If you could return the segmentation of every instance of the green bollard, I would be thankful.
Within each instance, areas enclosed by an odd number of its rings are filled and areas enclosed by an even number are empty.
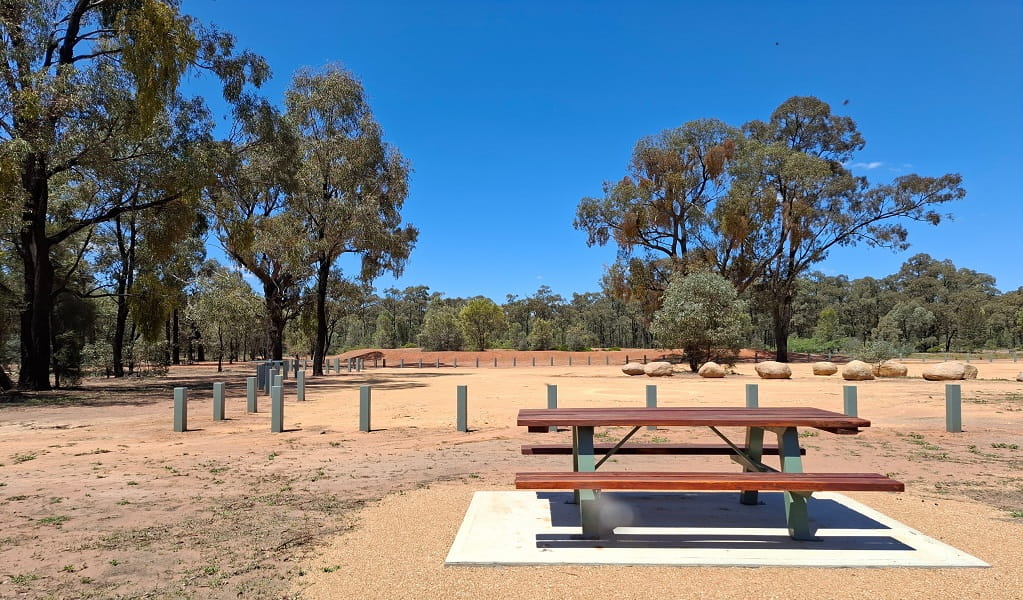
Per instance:
[[[225,411],[224,386],[224,382],[215,382],[213,385],[213,421],[221,421],[225,419],[224,413]]]
[[[257,413],[257,398],[256,393],[257,381],[257,377],[247,377],[246,384],[247,406],[247,412],[252,413]]]
[[[297,401],[305,401],[305,371],[298,371],[296,374],[297,380],[296,389]]]
[[[649,408],[655,408],[657,405],[657,385],[646,385],[646,406]],[[648,426],[647,429],[650,430],[655,430],[658,428],[655,426]]]
[[[271,387],[271,420],[270,431],[273,433],[283,433],[283,387],[275,385]]]
[[[552,355],[550,358],[550,366],[553,367],[554,365],[554,358]]]
[[[174,432],[183,432],[187,431],[187,388],[183,387],[174,387]]]
[[[457,416],[456,421],[457,431],[462,432],[468,432],[467,419],[467,386],[463,385],[459,385],[457,388]]]
[[[498,359],[495,357],[493,360],[493,364],[494,368],[497,368],[498,366]]]
[[[557,385],[551,384],[547,384],[547,409],[557,409]],[[555,425],[553,425],[548,428],[549,432],[557,432],[559,428]]]
[[[334,361],[334,371],[338,374],[340,374],[340,358],[335,356]]]
[[[573,360],[572,362],[572,357],[570,354],[568,357],[568,366],[572,366]]]
[[[479,359],[480,358],[476,357],[475,362],[475,367],[478,368],[479,368]]]
[[[534,367],[536,366],[536,360],[535,355],[532,359],[531,366]]]
[[[404,368],[404,359],[402,358],[399,363],[399,368]]]
[[[360,431],[365,432],[370,432],[371,430],[370,420],[371,414],[371,390],[370,386],[360,386]]]
[[[853,417],[858,417],[857,394],[857,387],[854,385],[845,385],[843,388],[844,414]]]
[[[946,431],[958,433],[962,431],[961,405],[961,386],[958,384],[946,384]]]
[[[746,408],[758,408],[758,384],[746,384]]]

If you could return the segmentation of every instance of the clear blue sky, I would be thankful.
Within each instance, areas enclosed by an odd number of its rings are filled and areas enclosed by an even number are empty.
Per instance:
[[[995,276],[1002,292],[1023,286],[1023,15],[1019,0],[806,2],[798,1],[658,2],[420,1],[394,2],[183,0],[181,10],[236,34],[240,44],[268,58],[275,76],[262,92],[279,103],[295,69],[340,61],[361,79],[386,136],[412,163],[411,190],[403,215],[421,230],[420,239],[401,278],[381,277],[376,287],[425,285],[452,298],[481,294],[503,303],[506,294],[531,295],[543,284],[570,299],[572,292],[598,291],[604,266],[614,261],[614,247],[587,248],[584,234],[571,226],[579,199],[600,194],[603,181],[621,179],[636,140],[694,119],[714,117],[736,125],[768,115],[790,95],[815,95],[856,121],[867,142],[854,169],[880,182],[910,171],[931,177],[954,171],[962,174],[968,198],[944,206],[955,218],[936,227],[910,225],[910,250],[900,253],[860,246],[835,252],[817,268],[831,275],[882,277],[895,272],[908,257],[920,252]]]

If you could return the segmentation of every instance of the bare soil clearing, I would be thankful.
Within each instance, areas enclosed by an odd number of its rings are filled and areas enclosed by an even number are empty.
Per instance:
[[[760,405],[842,409],[842,379],[813,376],[809,364],[793,364],[792,380],[759,380],[750,361],[724,379],[704,379],[680,370],[671,378],[626,377],[619,369],[625,357],[655,359],[655,351],[572,353],[547,353],[505,352],[432,355],[411,349],[385,352],[388,367],[308,379],[307,402],[296,403],[292,379],[288,381],[284,434],[269,434],[269,397],[260,396],[260,413],[245,414],[244,377],[255,373],[252,365],[232,365],[219,375],[211,364],[174,368],[166,379],[90,380],[81,389],[33,395],[0,406],[0,598],[318,598],[579,597],[585,589],[623,589],[622,597],[647,597],[678,589],[679,569],[557,568],[557,586],[551,569],[446,569],[442,562],[473,491],[510,488],[514,471],[564,467],[565,457],[521,456],[519,444],[564,442],[568,433],[529,434],[514,425],[519,408],[546,406],[546,384],[557,384],[561,406],[642,405],[647,384],[656,384],[662,405],[743,405],[745,383],[759,383]],[[834,589],[822,580],[854,582],[850,596],[902,596],[1019,597],[1023,576],[1016,540],[1023,538],[1023,387],[1015,378],[1023,363],[975,361],[980,379],[962,382],[964,433],[944,433],[944,384],[920,379],[921,363],[909,361],[910,377],[859,382],[859,413],[874,425],[857,436],[808,435],[806,470],[887,472],[907,483],[905,495],[849,494],[915,528],[992,563],[993,569],[965,571],[857,570],[820,572],[813,570],[686,569],[686,589],[717,590],[718,597],[748,597],[766,575],[835,598]],[[172,432],[172,387],[189,386],[189,432]],[[373,386],[373,432],[358,432],[358,387]],[[456,386],[468,385],[470,434],[455,431]],[[701,430],[642,432],[644,440],[715,441]],[[212,421],[213,381],[227,382],[227,422]],[[664,459],[629,457],[630,469]],[[784,593],[781,587],[760,590],[768,598]]]

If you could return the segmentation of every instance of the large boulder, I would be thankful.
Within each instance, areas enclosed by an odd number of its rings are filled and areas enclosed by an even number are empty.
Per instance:
[[[786,364],[775,361],[765,361],[756,364],[755,369],[758,375],[764,379],[787,379],[791,377],[791,368]]]
[[[1023,382],[1023,372],[1019,372],[1016,377],[1016,381],[1018,381]]]
[[[726,372],[724,367],[714,362],[706,362],[699,368],[698,373],[701,377],[708,378],[721,378],[725,376]]]
[[[664,377],[673,375],[673,367],[671,363],[667,362],[651,362],[644,366],[644,371],[647,376],[652,377]]]
[[[838,372],[838,367],[834,363],[826,361],[815,362],[812,367],[814,375],[823,376],[829,376]]]
[[[976,379],[977,377],[978,371],[976,367],[970,364],[966,364],[964,367],[964,379]]]
[[[886,360],[874,367],[874,375],[881,377],[905,377],[908,373],[908,368],[903,364],[893,360]]]
[[[640,375],[644,375],[644,364],[631,362],[626,364],[622,368],[622,372],[626,374],[631,376]]]
[[[922,375],[924,379],[932,381],[948,381],[965,379],[966,375],[966,364],[958,361],[947,361],[930,365],[924,369]]]
[[[843,366],[842,372],[842,376],[844,380],[854,381],[873,380],[874,376],[871,365],[862,361],[854,360]]]

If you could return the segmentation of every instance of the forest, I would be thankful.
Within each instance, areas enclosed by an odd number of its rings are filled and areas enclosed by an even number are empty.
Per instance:
[[[324,356],[351,348],[415,346],[425,350],[686,347],[688,340],[673,335],[663,307],[675,281],[710,272],[724,280],[743,324],[724,345],[772,349],[784,361],[790,352],[903,352],[1017,348],[1023,344],[1023,289],[1001,294],[992,276],[925,255],[912,256],[898,272],[876,279],[824,275],[815,269],[835,246],[907,249],[905,219],[939,225],[938,205],[966,197],[958,175],[904,175],[891,182],[871,183],[844,167],[865,143],[854,122],[814,97],[792,97],[767,119],[733,126],[706,118],[639,140],[625,174],[604,183],[604,197],[579,199],[575,227],[587,233],[590,245],[616,244],[620,257],[593,291],[564,298],[545,286],[526,298],[449,298],[425,285],[376,291],[372,282],[385,271],[399,276],[413,254],[419,231],[400,214],[409,192],[410,161],[384,137],[357,76],[336,63],[297,71],[282,99],[259,95],[271,66],[255,52],[237,48],[232,35],[184,15],[176,1],[49,1],[4,3],[0,11],[0,192],[5,197],[0,212],[0,389],[41,390],[76,385],[83,377],[157,374],[182,362],[309,356],[319,372]],[[217,129],[207,99],[182,95],[180,83],[187,74],[217,80],[231,115],[227,132]],[[224,248],[229,265],[208,258],[210,243]],[[355,272],[342,271],[343,257],[355,258]]]

